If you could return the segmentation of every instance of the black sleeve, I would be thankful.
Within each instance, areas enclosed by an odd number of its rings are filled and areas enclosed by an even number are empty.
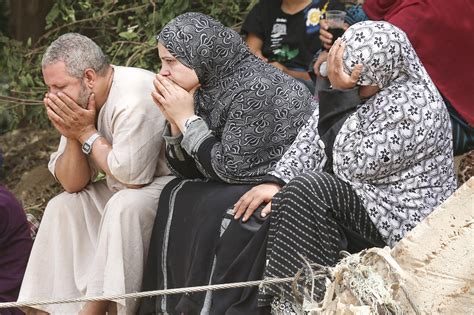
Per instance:
[[[247,16],[241,28],[241,32],[243,35],[247,35],[251,33],[255,35],[261,39],[264,40],[266,36],[264,26],[263,28],[264,22],[264,11],[263,13],[264,0],[262,0],[254,6]]]
[[[217,181],[224,182],[216,173],[212,166],[212,161],[211,154],[214,144],[219,143],[218,139],[214,136],[210,136],[204,140],[199,147],[196,153],[195,158],[202,168],[206,173],[206,177],[210,178]]]
[[[165,155],[168,166],[174,175],[180,178],[202,178],[204,177],[198,169],[195,160],[190,156],[183,150],[175,151],[179,148],[173,145],[167,144],[166,149]]]
[[[282,187],[286,185],[286,183],[281,179],[275,176],[268,174],[262,178],[262,183],[272,183],[280,185]]]

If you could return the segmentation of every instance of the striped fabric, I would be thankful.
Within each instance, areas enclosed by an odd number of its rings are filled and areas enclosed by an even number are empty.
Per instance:
[[[454,108],[450,102],[443,96],[444,101],[448,110],[450,117],[452,126],[453,144],[453,150],[455,156],[468,152],[474,149],[474,128],[469,125],[459,114]]]
[[[265,277],[285,277],[296,274],[304,265],[301,255],[310,261],[324,265],[335,265],[340,257],[339,253],[344,247],[339,227],[344,226],[356,232],[363,238],[379,246],[384,246],[384,241],[372,222],[356,194],[350,185],[339,179],[334,175],[322,172],[308,172],[294,178],[273,198],[271,222],[267,251],[268,264],[266,268]],[[283,288],[279,286],[272,286],[265,290],[265,294],[260,295],[259,304],[267,305],[271,302],[272,296],[278,296],[284,291],[284,298],[290,300],[291,284],[285,284]]]

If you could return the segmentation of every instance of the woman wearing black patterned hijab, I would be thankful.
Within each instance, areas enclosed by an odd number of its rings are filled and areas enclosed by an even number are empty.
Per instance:
[[[351,26],[333,46],[329,54],[329,77],[334,88],[347,89],[360,86],[359,94],[367,97],[344,122],[332,141],[333,145],[329,151],[325,150],[326,143],[320,136],[319,108],[308,123],[300,132],[295,142],[269,174],[268,182],[273,178],[272,184],[260,184],[242,198],[237,207],[245,207],[250,202],[272,198],[270,225],[267,248],[266,277],[291,277],[304,265],[303,256],[309,261],[328,266],[336,264],[341,250],[355,251],[374,246],[393,246],[429,214],[456,189],[453,163],[450,119],[442,99],[421,63],[403,31],[386,22],[362,22]],[[293,301],[290,285],[268,287],[261,296],[260,303],[264,305],[274,301],[273,307],[285,308],[283,301]],[[333,164],[329,170],[325,167],[330,154]],[[254,192],[266,192],[266,196]]]
[[[168,118],[171,125],[176,124],[176,132],[169,137],[167,155],[170,166],[176,175],[186,178],[203,177],[228,183],[253,183],[259,181],[271,165],[277,162],[286,147],[290,145],[301,125],[305,123],[316,104],[302,86],[279,71],[274,69],[253,56],[237,33],[205,15],[197,13],[187,13],[176,18],[166,25],[158,37],[163,53],[185,66],[195,71],[200,85],[194,96],[194,104],[190,104],[180,113],[174,114],[176,106],[180,108],[186,107],[181,103],[165,100],[166,88],[162,83],[166,84],[167,78],[173,83],[172,65],[167,67],[167,59],[162,56],[163,64],[157,84],[156,102]]]
[[[233,258],[247,244],[263,222],[260,217],[244,218],[246,222],[232,220],[232,214],[225,211],[232,208],[235,201],[255,184],[261,182],[263,177],[276,163],[295,138],[300,128],[309,118],[317,105],[309,91],[297,81],[254,56],[236,32],[207,16],[199,13],[186,13],[174,19],[166,25],[157,38],[162,67],[155,81],[154,101],[166,117],[169,125],[164,135],[166,142],[166,159],[171,170],[178,178],[167,185],[161,195],[144,278],[143,290],[150,290],[209,284],[215,254],[222,258],[215,261],[215,269],[225,273]],[[204,306],[205,292],[191,295],[175,296],[143,299],[140,314],[148,314],[156,312],[199,312]],[[223,246],[224,254],[216,249],[223,216],[229,217],[226,222],[232,221],[228,230],[221,236],[229,238],[229,233],[235,233],[240,241],[235,240],[231,246]],[[236,249],[232,254],[228,249]],[[218,305],[222,298],[212,306]]]

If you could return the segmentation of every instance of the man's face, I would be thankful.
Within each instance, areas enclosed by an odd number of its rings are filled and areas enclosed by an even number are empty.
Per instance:
[[[79,79],[71,76],[67,72],[65,63],[61,61],[56,62],[56,63],[46,66],[42,69],[44,81],[48,88],[49,93],[57,94],[59,92],[63,92],[75,101],[80,106],[86,109],[90,92],[85,83],[83,79]]]
[[[158,51],[162,64],[159,74],[169,79],[184,89],[188,91],[197,86],[199,82],[196,72],[192,69],[187,67],[178,60],[160,43],[158,43]]]

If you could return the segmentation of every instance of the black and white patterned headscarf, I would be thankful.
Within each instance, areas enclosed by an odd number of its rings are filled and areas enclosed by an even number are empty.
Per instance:
[[[167,24],[158,37],[159,42],[163,44],[171,54],[186,66],[195,70],[201,86],[195,95],[195,103],[196,113],[204,119],[210,129],[221,142],[212,148],[212,161],[214,170],[225,182],[256,182],[275,164],[294,139],[300,126],[304,124],[317,105],[308,90],[298,82],[254,56],[242,40],[239,34],[206,15],[198,13],[187,13],[177,17]]]
[[[351,185],[361,199],[372,220],[389,245],[393,245],[454,191],[456,187],[452,154],[451,126],[449,116],[441,97],[417,56],[404,32],[389,23],[368,21],[358,23],[350,27],[342,37],[346,44],[343,60],[345,71],[350,74],[357,62],[364,66],[358,85],[378,85],[382,89],[362,105],[345,122],[336,138],[333,149],[333,171],[337,176]],[[317,112],[301,131],[296,140],[271,174],[287,182],[296,175],[307,170],[322,170],[325,162],[325,156],[317,130]]]

